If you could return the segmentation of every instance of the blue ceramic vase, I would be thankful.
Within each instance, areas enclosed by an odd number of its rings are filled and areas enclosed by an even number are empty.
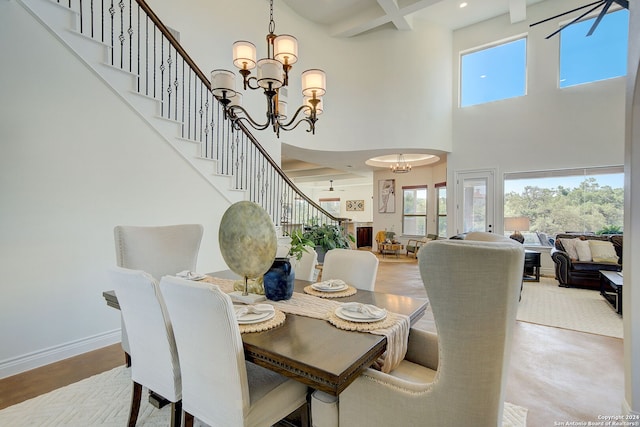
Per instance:
[[[276,258],[268,271],[264,274],[263,281],[266,298],[273,301],[286,300],[290,299],[293,293],[295,273],[288,258]]]

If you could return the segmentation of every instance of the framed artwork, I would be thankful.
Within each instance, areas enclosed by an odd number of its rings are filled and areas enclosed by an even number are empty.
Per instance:
[[[364,211],[364,200],[347,200],[346,203],[346,210],[349,211]]]
[[[378,213],[395,213],[395,179],[386,179],[384,180],[379,180],[378,197]]]

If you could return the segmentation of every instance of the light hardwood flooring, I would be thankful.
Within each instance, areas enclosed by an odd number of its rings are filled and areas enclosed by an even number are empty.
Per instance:
[[[623,374],[623,345],[620,339],[566,330],[521,322],[516,323],[506,395],[506,401],[528,408],[528,427],[546,427],[569,421],[598,421],[598,415],[615,415],[621,413],[624,383]],[[119,344],[107,347],[4,379],[0,380],[0,409],[20,402],[123,364],[125,359]],[[416,262],[398,262],[382,261],[379,266],[376,289],[380,291],[424,298],[426,297]]]

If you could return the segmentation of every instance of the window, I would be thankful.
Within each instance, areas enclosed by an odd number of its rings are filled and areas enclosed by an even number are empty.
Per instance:
[[[403,193],[403,234],[407,235],[422,236],[426,236],[427,216],[427,186],[409,186],[402,187]]]
[[[579,22],[563,29],[560,33],[560,77],[559,86],[562,88],[626,75],[629,12],[625,9],[606,14],[592,35],[586,36],[594,22],[596,18]]]
[[[485,103],[498,100],[522,96],[526,94],[526,37],[505,43],[461,55],[460,104],[463,107]]]
[[[504,218],[528,218],[529,230],[520,230],[525,238],[525,245],[549,245],[548,239],[559,233],[570,232],[603,234],[622,232],[624,213],[624,174],[622,165],[610,167],[576,169],[536,172],[512,173],[505,174],[504,188],[505,196]],[[510,235],[512,230],[505,230],[505,235]]]
[[[319,201],[320,206],[325,210],[335,217],[339,217],[341,212],[340,203],[340,198],[320,198]]]
[[[446,238],[447,236],[447,217],[446,194],[446,183],[439,183],[435,185],[437,193],[437,233],[439,237]]]

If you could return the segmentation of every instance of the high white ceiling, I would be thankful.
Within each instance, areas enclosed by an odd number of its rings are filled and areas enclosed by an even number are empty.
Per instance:
[[[509,14],[512,24],[526,19],[526,7],[544,0],[282,0],[296,13],[308,20],[326,27],[328,34],[334,37],[356,37],[361,34],[381,28],[394,28],[400,31],[411,31],[414,18],[418,17],[422,20],[431,20],[446,28],[453,30],[474,24],[500,15]],[[374,167],[363,164],[369,157],[391,153],[339,152],[335,154],[336,159],[331,157],[333,153],[310,151],[283,144],[282,155],[282,167],[295,182],[310,184],[314,182],[319,186],[326,186],[329,179],[334,179],[334,186],[362,181],[363,177],[371,176]],[[468,3],[465,7],[459,7],[462,2]]]
[[[526,19],[526,6],[543,0],[282,0],[295,12],[306,19],[325,26],[330,34],[337,37],[351,37],[382,26],[392,26],[399,30],[411,30],[413,18],[418,16],[422,19],[432,20],[447,28],[454,29],[460,28],[498,16],[509,13],[513,23]],[[466,7],[460,8],[461,3],[467,3]]]

